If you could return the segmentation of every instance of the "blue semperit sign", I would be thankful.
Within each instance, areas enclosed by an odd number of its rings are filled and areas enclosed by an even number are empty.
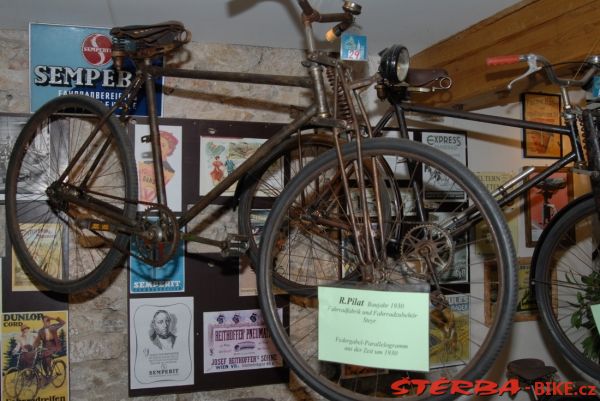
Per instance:
[[[31,23],[30,28],[30,111],[34,112],[49,100],[61,95],[76,94],[86,95],[101,101],[110,107],[118,100],[124,90],[131,82],[134,76],[133,64],[127,65],[123,71],[117,71],[113,68],[111,39],[108,28],[82,27]],[[141,91],[130,114],[139,115],[148,115],[145,94]],[[162,110],[162,77],[156,81],[156,105],[160,115]]]

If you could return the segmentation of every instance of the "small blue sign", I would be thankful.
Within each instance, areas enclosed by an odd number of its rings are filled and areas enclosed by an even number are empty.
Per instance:
[[[340,50],[342,60],[359,61],[367,61],[367,36],[350,33],[344,33],[341,37],[341,52]]]
[[[185,281],[184,276],[185,270],[184,241],[180,241],[179,247],[176,253],[172,259],[162,266],[158,267],[154,267],[145,263],[134,257],[130,257],[130,293],[146,293],[169,292],[183,292],[185,289]],[[132,253],[135,253],[134,245],[132,240]]]
[[[595,98],[600,97],[600,76],[594,76],[593,78],[592,93],[592,97]]]

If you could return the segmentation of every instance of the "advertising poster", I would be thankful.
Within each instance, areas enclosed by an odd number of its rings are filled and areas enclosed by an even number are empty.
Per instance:
[[[24,234],[24,241],[28,243],[35,243],[36,247],[30,247],[33,259],[45,261],[46,272],[53,277],[62,277],[62,233],[60,225],[48,223],[49,224],[21,224]],[[34,285],[24,270],[13,249],[12,254],[12,291],[37,291],[40,289]]]
[[[432,303],[430,313],[430,363],[431,367],[446,367],[461,364],[469,360],[470,350],[470,320],[469,322],[470,309],[469,294],[452,294],[443,296],[444,299],[439,301],[432,294]]]
[[[512,173],[502,172],[474,172],[491,194],[499,187],[504,184],[514,176]],[[491,242],[491,237],[489,233],[489,229],[484,223],[478,223],[475,228],[476,245],[475,248],[476,253],[482,255],[493,255],[494,251]],[[518,217],[520,213],[517,202],[513,201],[502,208],[515,246],[518,245]]]
[[[160,125],[159,129],[162,157],[164,177],[166,186],[167,202],[170,209],[176,212],[182,212],[182,137],[182,126],[166,126]],[[149,125],[141,124],[135,125],[135,155],[138,172],[138,191],[140,201],[147,202],[157,202],[156,189],[154,178],[154,167],[149,139],[150,130]],[[141,211],[145,209],[145,205],[141,204],[139,207]]]
[[[174,297],[170,298],[142,298],[130,299],[130,389],[156,388],[189,385],[194,385],[194,372],[193,301],[193,297]]]
[[[200,196],[205,195],[228,176],[257,150],[267,139],[245,138],[228,138],[202,137],[200,144]],[[235,189],[234,184],[221,195],[226,196],[233,196]],[[277,180],[274,176],[273,181]]]
[[[466,194],[461,188],[457,187],[455,182],[445,175],[426,164],[423,168],[423,179],[425,195],[425,200],[432,201],[455,202],[462,202],[466,200]],[[466,135],[458,133],[422,132],[422,142],[439,150],[454,158],[463,165],[467,165],[466,148]]]
[[[134,257],[130,257],[130,293],[182,292],[185,290],[185,243],[181,240],[175,255],[169,262],[159,267],[152,266]],[[132,250],[132,253],[136,252]]]
[[[247,310],[212,312],[203,312],[204,341],[204,374],[213,373],[260,369],[279,367],[283,365],[282,359],[271,339],[270,332],[263,321],[261,311],[257,309]]]
[[[27,116],[8,116],[4,115],[0,117],[0,200],[4,200],[5,194],[5,176],[6,178],[8,164],[15,141],[29,117]],[[0,225],[0,226],[4,227],[4,225]]]
[[[112,51],[112,41],[108,28],[57,25],[30,23],[30,43],[30,109],[32,113],[45,103],[58,96],[69,94],[85,95],[96,99],[111,107],[117,101],[124,89],[131,84],[134,76],[133,67],[126,65],[123,71],[113,70]],[[142,91],[134,102],[129,114],[136,115],[148,115],[145,95]],[[156,101],[157,111],[160,116],[162,109],[162,77],[156,80]]]
[[[4,205],[0,205],[0,258],[5,257],[6,251],[6,230],[5,211],[5,207]],[[0,311],[1,313],[1,308]]]
[[[36,312],[4,313],[2,329],[2,373],[3,377],[2,396],[2,401],[31,400],[43,400],[64,401],[69,400],[69,384],[68,335],[68,311],[53,311],[51,312]]]

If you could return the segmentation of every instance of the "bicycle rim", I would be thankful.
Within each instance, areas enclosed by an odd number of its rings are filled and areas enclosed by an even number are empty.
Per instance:
[[[600,223],[594,200],[591,196],[586,196],[560,214],[540,239],[541,244],[535,259],[535,284],[536,300],[544,323],[547,327],[552,339],[557,343],[566,358],[580,370],[600,381],[600,337],[590,306],[600,302]]]
[[[360,276],[361,280],[376,284],[422,284],[436,294],[436,301],[430,305],[429,360],[430,370],[426,372],[409,371],[400,366],[389,367],[371,366],[364,367],[365,376],[348,374],[348,363],[319,361],[318,328],[318,297],[278,296],[273,290],[274,279],[270,273],[279,264],[298,264],[329,265],[339,270],[338,282],[345,281],[344,273],[348,268],[360,272],[358,248],[362,246],[348,231],[350,210],[363,208],[340,191],[330,189],[339,173],[336,153],[332,151],[307,166],[286,188],[269,215],[261,245],[261,265],[258,273],[259,297],[265,318],[277,346],[284,358],[299,377],[328,400],[368,400],[402,395],[410,399],[426,399],[428,394],[415,395],[415,386],[399,387],[402,378],[434,380],[442,378],[472,380],[482,377],[496,357],[510,328],[516,300],[514,262],[512,242],[500,210],[483,186],[465,167],[425,145],[402,140],[376,139],[363,142],[363,160],[386,160],[394,173],[396,182],[404,192],[436,199],[426,202],[428,215],[421,220],[405,195],[399,209],[387,214],[386,230],[378,230],[377,218],[368,222],[373,232],[380,259],[373,262],[374,274],[371,278]],[[480,214],[490,233],[487,237],[475,238],[472,230],[458,230],[455,221],[468,203]],[[428,262],[419,257],[421,249],[437,249],[436,257],[429,260],[435,273],[428,275],[423,269]],[[344,166],[355,165],[356,144],[344,146]],[[492,248],[488,257],[479,256],[474,250],[483,241]],[[366,173],[365,186],[375,191],[373,182]],[[352,341],[352,329],[339,335]],[[444,180],[444,195],[440,195],[440,179]],[[434,337],[446,338],[444,344],[434,341]],[[456,397],[447,394],[436,399],[448,399]],[[313,208],[306,202],[314,199]],[[434,285],[434,276],[439,282],[439,286]],[[420,189],[414,190],[418,180]],[[457,348],[449,352],[445,347]]]
[[[30,400],[34,399],[38,392],[39,388],[39,377],[36,371],[30,368],[27,368],[20,371],[17,380],[16,386],[17,400]]]
[[[115,118],[109,119],[96,134],[91,135],[95,126],[108,109],[99,102],[83,96],[63,96],[49,102],[36,112],[25,126],[16,143],[10,160],[7,179],[7,224],[10,237],[21,266],[32,277],[45,288],[60,292],[75,292],[94,285],[122,260],[122,250],[127,248],[128,236],[118,230],[102,207],[95,211],[81,203],[65,200],[65,196],[72,196],[80,201],[90,197],[101,202],[117,215],[132,218],[135,214],[135,205],[124,200],[137,198],[137,186],[131,146]],[[81,148],[83,153],[77,162],[60,183],[59,178]]]

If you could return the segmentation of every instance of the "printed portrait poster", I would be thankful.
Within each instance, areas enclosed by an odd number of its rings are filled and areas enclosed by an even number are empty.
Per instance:
[[[200,150],[200,196],[205,195],[228,176],[257,150],[267,139],[245,138],[230,138],[208,137],[201,137]],[[223,193],[223,196],[233,196],[235,189],[234,184]]]
[[[466,200],[466,194],[461,188],[457,186],[455,181],[451,179],[444,174],[428,165],[424,165],[422,171],[425,194],[425,200],[447,202],[462,202]],[[422,142],[439,150],[452,157],[464,165],[467,165],[466,148],[466,135],[459,133],[422,132]]]
[[[166,126],[160,125],[159,129],[162,157],[164,177],[166,185],[167,202],[170,209],[176,212],[182,211],[182,126]],[[154,168],[151,149],[151,145],[149,141],[150,130],[149,125],[141,124],[135,125],[135,155],[138,173],[138,191],[140,201],[147,202],[157,202],[156,188],[154,180]],[[138,209],[143,210],[146,208],[142,203]]]
[[[148,264],[135,257],[130,256],[130,293],[145,293],[168,292],[183,292],[185,289],[185,260],[184,253],[185,245],[184,241],[181,241],[174,256],[168,262],[161,266],[157,267]],[[135,244],[132,240],[131,245],[133,254],[135,254]]]
[[[112,39],[107,28],[31,23],[29,29],[29,44],[30,54],[29,71],[31,112],[35,111],[48,101],[58,96],[73,94],[89,96],[102,102],[108,107],[113,106],[126,88],[133,81],[135,69],[132,62],[125,59],[124,68],[121,72],[113,68],[112,49]],[[128,115],[148,115],[147,99],[144,88],[134,101]],[[160,115],[162,111],[162,87],[163,77],[158,77],[155,81],[156,88],[155,97],[156,111]],[[162,60],[156,60],[155,65],[162,65]]]
[[[225,311],[217,312],[203,312],[204,345],[204,374],[213,373],[259,369],[279,367],[283,365],[282,358],[272,341],[270,333],[263,320],[260,309]],[[282,314],[281,308],[278,312]]]
[[[193,301],[193,297],[173,297],[171,298],[145,298],[130,299],[130,373],[131,389],[156,388],[189,385],[194,385],[194,372]]]
[[[68,346],[68,311],[49,311],[47,312],[34,312],[4,313],[2,319],[2,373],[3,377],[2,394],[2,401],[30,400],[69,400],[69,369]],[[40,378],[36,386],[20,386],[20,391],[18,395],[17,378],[23,369],[36,369]]]

